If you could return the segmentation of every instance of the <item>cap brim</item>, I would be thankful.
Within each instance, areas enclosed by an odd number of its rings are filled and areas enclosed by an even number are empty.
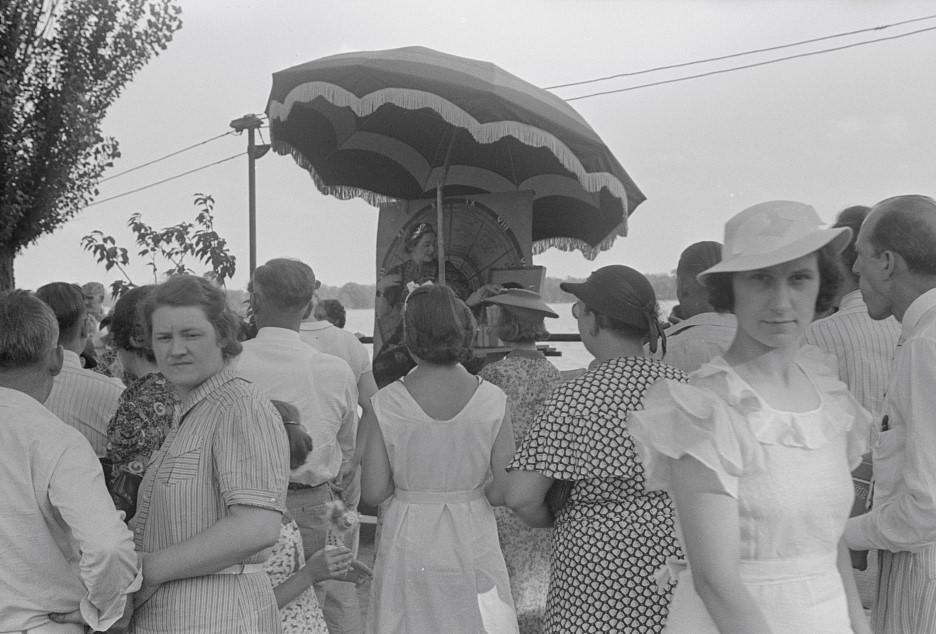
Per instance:
[[[558,314],[542,301],[537,301],[530,298],[519,298],[506,294],[504,295],[497,295],[486,298],[485,302],[492,304],[529,311],[552,317],[558,317]]]
[[[849,243],[851,236],[851,229],[847,227],[825,229],[813,232],[796,241],[771,252],[758,254],[731,256],[726,257],[722,261],[697,275],[697,279],[700,283],[704,283],[706,276],[717,273],[729,273],[756,270],[791,261],[819,250],[831,243],[836,253],[840,253]]]

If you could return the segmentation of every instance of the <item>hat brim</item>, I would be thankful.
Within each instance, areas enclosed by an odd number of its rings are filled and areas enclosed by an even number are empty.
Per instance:
[[[484,300],[487,303],[504,306],[510,308],[515,308],[533,312],[555,318],[559,315],[542,301],[535,298],[519,297],[509,294],[500,294],[489,297]]]
[[[697,275],[697,280],[704,284],[706,276],[717,273],[730,273],[755,270],[773,266],[794,260],[819,250],[827,245],[831,244],[836,253],[840,253],[849,243],[852,233],[850,228],[846,227],[818,230],[780,248],[766,253],[730,256],[726,257],[722,261]]]

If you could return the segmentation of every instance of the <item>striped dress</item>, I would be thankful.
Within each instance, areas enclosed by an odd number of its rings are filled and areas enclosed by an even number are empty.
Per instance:
[[[226,516],[231,505],[246,505],[284,512],[288,476],[288,444],[280,418],[272,406],[255,387],[226,370],[209,378],[184,399],[179,408],[179,422],[169,433],[161,449],[153,455],[140,488],[137,514],[132,522],[137,550],[144,553],[156,552],[196,536]],[[162,585],[134,615],[130,631],[134,634],[169,634],[194,633],[255,634],[280,633],[280,620],[270,581],[262,569],[248,574],[213,574],[172,581]],[[264,551],[237,563],[261,564],[268,554]]]

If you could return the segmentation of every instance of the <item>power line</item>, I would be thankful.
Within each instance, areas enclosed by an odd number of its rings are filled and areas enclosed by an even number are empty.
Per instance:
[[[695,79],[720,74],[772,64],[785,61],[828,53],[885,41],[889,41],[936,30],[936,27],[930,27],[892,36],[888,36],[851,44],[787,56],[749,64],[670,79],[657,81],[624,88],[597,92],[574,97],[564,98],[564,101],[574,101],[599,96],[619,93]]]
[[[228,135],[235,134],[233,130],[224,133],[189,146],[163,156],[112,175],[105,178],[101,179],[101,183],[114,179],[165,160],[224,137]]]
[[[87,205],[85,208],[96,206],[113,200],[145,190],[214,166],[221,164],[239,157],[245,155],[247,152],[240,152],[231,156],[193,169],[135,189],[100,200],[95,201]]]
[[[591,79],[550,86],[544,89],[551,90],[582,85],[620,78],[636,76],[664,70],[669,70],[750,55],[779,50],[832,39],[850,36],[862,33],[881,30],[927,20],[936,19],[936,15],[931,15],[906,20],[889,24],[840,33],[763,48],[750,50],[719,56],[668,65],[654,67],[637,71],[622,73]]]

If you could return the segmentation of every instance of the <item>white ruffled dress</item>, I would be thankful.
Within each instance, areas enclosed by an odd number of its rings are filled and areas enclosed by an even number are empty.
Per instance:
[[[813,411],[792,413],[773,409],[720,357],[693,373],[688,384],[665,380],[652,386],[645,400],[645,410],[632,412],[628,423],[646,472],[648,489],[670,489],[672,461],[689,454],[715,473],[722,490],[739,501],[741,577],[774,632],[843,634],[852,632],[843,583],[836,565],[837,549],[854,496],[850,473],[866,450],[870,417],[837,378],[834,359],[807,345],[796,358],[821,397],[820,406]],[[718,630],[693,587],[690,570],[684,562],[673,562],[668,568],[669,577],[677,582],[665,631],[671,634],[715,634]]]

